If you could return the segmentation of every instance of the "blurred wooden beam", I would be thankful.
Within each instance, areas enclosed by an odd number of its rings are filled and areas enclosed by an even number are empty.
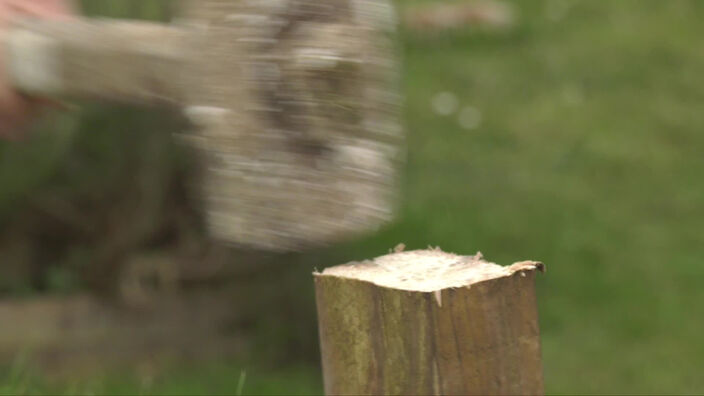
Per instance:
[[[517,17],[515,7],[510,3],[499,1],[462,1],[458,2],[436,2],[420,5],[409,6],[402,17],[406,28],[412,31],[427,33],[434,33],[460,30],[470,28],[477,28],[495,31],[503,31],[508,30],[515,26]]]
[[[110,304],[88,295],[59,298],[53,297],[0,301],[0,364],[12,364],[20,355],[25,355],[31,363],[53,374],[61,375],[66,372],[88,371],[177,360],[201,360],[232,356],[243,351],[244,341],[233,329],[232,323],[238,316],[227,293],[201,292],[159,297],[140,307],[128,307]]]

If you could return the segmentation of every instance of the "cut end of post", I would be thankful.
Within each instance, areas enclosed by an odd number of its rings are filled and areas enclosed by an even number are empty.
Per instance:
[[[433,249],[393,253],[370,260],[351,263],[326,269],[316,276],[329,276],[370,282],[378,286],[394,289],[421,292],[436,292],[451,288],[469,287],[474,284],[493,279],[510,276],[516,273],[521,272],[538,270],[544,273],[545,267],[543,263],[532,261],[522,261],[509,266],[502,266],[491,262],[485,261],[480,253],[473,256],[463,256],[444,252],[437,248]]]

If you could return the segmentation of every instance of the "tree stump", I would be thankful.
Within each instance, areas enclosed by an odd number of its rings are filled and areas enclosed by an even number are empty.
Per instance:
[[[315,276],[324,381],[326,394],[543,394],[543,384],[538,321],[534,283],[536,270],[544,271],[543,263],[528,261],[505,267],[484,261],[481,256],[458,256],[435,249],[394,253],[371,260],[329,268]]]

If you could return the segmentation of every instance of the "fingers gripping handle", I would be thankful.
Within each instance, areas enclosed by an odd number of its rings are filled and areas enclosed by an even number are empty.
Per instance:
[[[18,23],[6,36],[3,44],[6,52],[5,61],[11,83],[20,91],[35,96],[102,99],[132,102],[171,102],[180,99],[181,91],[178,81],[187,52],[184,37],[185,33],[182,29],[162,24],[132,21],[123,21],[104,19],[79,19],[67,21],[48,21],[26,20]]]

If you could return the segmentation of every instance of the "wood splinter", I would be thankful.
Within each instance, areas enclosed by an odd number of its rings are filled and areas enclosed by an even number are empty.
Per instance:
[[[433,249],[392,253],[372,260],[337,266],[315,274],[315,278],[323,370],[326,394],[538,394],[544,393],[534,279],[536,271],[545,271],[542,263],[526,261],[504,267],[483,260],[482,256],[460,256]]]

